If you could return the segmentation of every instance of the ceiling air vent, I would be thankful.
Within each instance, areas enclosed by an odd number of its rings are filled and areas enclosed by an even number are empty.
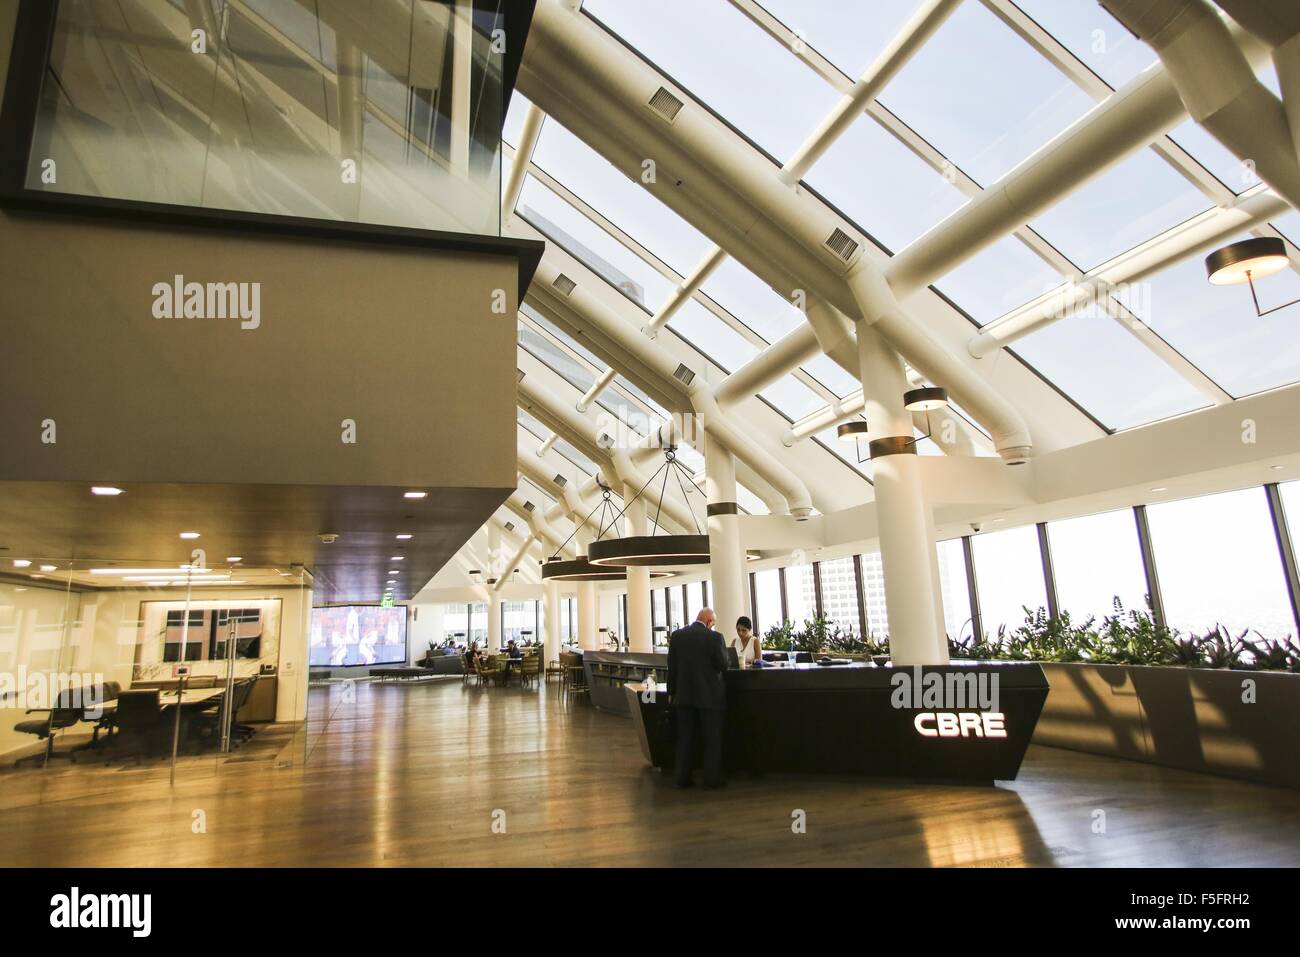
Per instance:
[[[552,285],[563,296],[568,297],[572,292],[576,286],[575,281],[562,273],[555,278]]]
[[[525,510],[529,512],[533,512],[535,508],[535,504],[530,501],[526,501],[523,506]]]
[[[673,374],[674,378],[686,385],[690,384],[695,376],[695,372],[683,364],[680,363]]]
[[[567,483],[567,478],[561,474],[557,474],[553,480],[556,485],[560,487],[564,487]]]
[[[859,243],[837,227],[825,242],[824,246],[843,262],[849,262],[857,251]]]
[[[666,88],[660,86],[648,102],[649,107],[669,123],[673,122],[683,106],[683,102]]]
[[[599,448],[608,450],[614,447],[614,439],[607,433],[601,433],[597,438],[597,445]]]
[[[513,532],[515,527],[513,522],[507,521],[504,527],[509,532]]]

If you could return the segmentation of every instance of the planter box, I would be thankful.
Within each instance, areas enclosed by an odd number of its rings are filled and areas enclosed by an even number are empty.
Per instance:
[[[1300,674],[1176,667],[1042,663],[1051,688],[1033,738],[1033,743],[1137,760],[1175,768],[1300,788]],[[1242,702],[1247,681],[1254,681],[1254,703]]]

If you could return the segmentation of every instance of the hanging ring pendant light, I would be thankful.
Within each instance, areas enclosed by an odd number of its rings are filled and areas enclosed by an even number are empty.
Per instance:
[[[652,522],[657,530],[670,475],[676,476],[687,508],[695,522],[696,534],[670,535],[643,535],[602,538],[589,544],[587,557],[591,565],[611,569],[633,567],[675,567],[710,563],[709,537],[701,531],[690,502],[687,486],[695,488],[691,477],[677,460],[674,446],[665,448],[665,462],[624,506],[623,513],[663,473],[663,480]]]
[[[566,581],[579,582],[622,581],[626,579],[626,572],[620,568],[597,565],[583,557],[570,560],[552,559],[542,564],[541,577],[543,581]],[[670,574],[666,572],[651,572],[651,577],[664,577]]]
[[[710,562],[709,537],[703,534],[689,535],[652,535],[605,539],[591,544],[588,550],[588,558],[593,566],[641,567],[648,566],[706,564]]]

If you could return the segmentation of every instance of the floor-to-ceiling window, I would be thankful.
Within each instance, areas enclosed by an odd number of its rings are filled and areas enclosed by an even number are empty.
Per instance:
[[[690,621],[694,621],[701,608],[705,607],[702,587],[700,582],[694,582],[686,584],[686,618]]]
[[[1027,608],[1032,612],[1047,605],[1046,590],[1036,525],[1027,526],[975,536],[972,541],[976,571],[976,578],[984,630],[989,636],[995,636],[1002,625],[1010,632],[1024,622]]]
[[[1300,481],[1293,481],[1278,485],[1280,495],[1289,529],[1293,550],[1300,554]]]
[[[1203,634],[1221,624],[1235,635],[1250,629],[1270,639],[1295,632],[1284,575],[1264,489],[1258,487],[1148,506],[1147,512],[1167,623],[1185,633]]]
[[[503,628],[503,641],[507,642],[511,640],[522,643],[526,640],[534,640],[539,633],[537,629],[537,610],[538,602],[534,600],[503,602],[502,624]]]
[[[882,559],[880,552],[872,552],[861,555],[863,597],[867,615],[869,633],[878,638],[889,635],[889,631]]]
[[[470,629],[470,604],[463,602],[444,604],[440,606],[441,622],[441,641],[451,640],[456,644],[466,644]]]
[[[576,640],[577,635],[576,628],[576,600],[572,597],[563,597],[561,601],[560,612],[560,626],[561,638],[564,643],[569,643]]]
[[[955,640],[972,633],[968,578],[966,571],[962,538],[939,541],[936,546],[940,588],[944,615],[944,625],[947,635]]]
[[[823,613],[833,628],[837,626],[844,632],[860,633],[857,578],[853,556],[820,562],[819,567]]]
[[[488,640],[488,608],[486,603],[473,603],[471,607],[470,622],[470,639],[477,642],[482,649]]]
[[[665,589],[668,607],[668,625],[670,632],[684,626],[686,623],[683,601],[682,587],[674,585]]]
[[[756,616],[755,627],[761,635],[771,628],[780,626],[785,618],[782,606],[781,596],[780,569],[770,569],[754,573],[753,603]]]
[[[1104,617],[1113,613],[1113,602],[1117,597],[1125,609],[1145,610],[1147,586],[1133,509],[1123,509],[1114,511],[1048,523],[1048,533],[1060,610],[1067,612],[1075,623],[1081,623],[1091,616],[1100,624]]]
[[[816,601],[814,585],[814,577],[812,564],[790,565],[785,570],[789,619],[799,628],[805,620],[811,620],[816,614]]]

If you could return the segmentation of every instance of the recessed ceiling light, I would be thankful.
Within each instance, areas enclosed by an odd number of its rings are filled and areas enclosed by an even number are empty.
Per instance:
[[[390,569],[389,571],[388,569],[388,574],[393,575],[399,574],[399,570],[397,569]]]
[[[1286,467],[1283,465],[1274,465],[1270,466],[1271,470],[1282,470]]]
[[[200,533],[193,531],[186,531],[180,533],[179,537],[182,539],[189,540],[197,539],[200,537]]]
[[[404,498],[411,499],[422,499],[426,497],[428,493],[425,491],[408,491],[404,493]]]
[[[24,568],[28,567],[33,563],[29,560],[19,559],[15,559],[13,562],[14,567],[20,568]]]
[[[396,582],[394,579],[390,579],[388,580],[387,580],[386,584],[391,585],[396,584]]]
[[[242,556],[229,556],[225,559],[229,562],[238,562],[242,561]]]
[[[390,561],[400,561],[404,560],[405,556],[397,555],[394,556],[390,556]]]
[[[140,574],[151,575],[155,577],[164,576],[205,575],[215,574],[214,570],[184,565],[179,565],[171,568],[92,568],[89,572],[93,575],[105,575],[120,576],[130,574]]]
[[[402,533],[395,536],[397,540],[409,540],[413,538],[412,534],[408,533]]]
[[[92,486],[91,490],[93,495],[102,496],[116,496],[124,493],[121,488],[110,486]]]
[[[50,564],[44,564],[40,566],[42,572],[52,572],[57,570],[57,566]]]
[[[1158,493],[1162,492],[1167,491],[1167,487],[1154,487],[1149,490],[1154,493]]]

